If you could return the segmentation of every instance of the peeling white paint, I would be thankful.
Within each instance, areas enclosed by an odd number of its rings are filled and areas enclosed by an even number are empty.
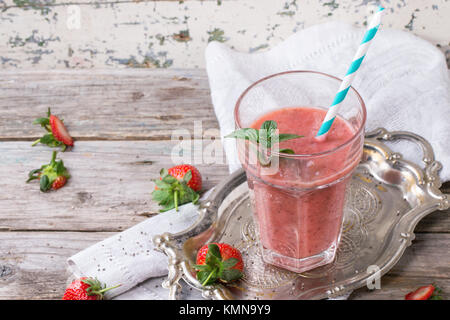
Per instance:
[[[62,2],[58,0],[0,0],[0,51],[0,68],[33,68],[42,69],[130,67],[166,67],[189,68],[204,67],[204,50],[208,42],[213,39],[223,41],[237,50],[248,52],[267,50],[299,30],[312,25],[333,20],[345,21],[356,26],[363,26],[373,10],[380,2],[375,0],[289,0],[285,1],[263,0],[183,1],[107,1],[71,0]],[[440,47],[450,59],[450,0],[387,0],[382,2],[387,9],[383,19],[384,28],[395,28],[414,33]]]

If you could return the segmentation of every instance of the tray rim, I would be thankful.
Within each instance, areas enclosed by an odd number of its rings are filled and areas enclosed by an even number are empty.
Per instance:
[[[449,195],[441,192],[439,189],[442,184],[439,175],[439,171],[442,167],[441,163],[435,160],[434,152],[430,143],[419,135],[406,131],[394,131],[390,132],[383,128],[378,128],[365,134],[364,147],[372,148],[384,156],[387,162],[405,167],[414,174],[417,185],[421,187],[427,197],[427,201],[420,206],[412,208],[405,216],[413,219],[406,225],[407,219],[403,217],[395,228],[400,233],[401,243],[393,257],[385,258],[377,271],[342,287],[338,284],[326,292],[321,298],[330,298],[339,296],[364,286],[371,277],[384,275],[395,265],[402,256],[407,247],[411,245],[415,237],[414,230],[418,222],[428,214],[437,210],[444,210],[450,207]],[[169,290],[169,299],[176,299],[181,290],[180,279],[182,279],[191,286],[201,291],[204,298],[223,300],[233,300],[234,298],[227,288],[220,284],[203,287],[192,274],[188,263],[184,258],[180,244],[210,227],[217,217],[217,211],[223,200],[234,187],[246,181],[245,172],[241,169],[236,171],[217,185],[209,196],[199,204],[199,216],[193,226],[177,234],[164,233],[156,236],[152,239],[156,250],[165,253],[168,257],[168,277],[163,283],[163,287]],[[402,154],[393,151],[382,141],[393,141],[402,139],[411,141],[421,147],[423,155],[424,170],[417,164],[402,158]]]

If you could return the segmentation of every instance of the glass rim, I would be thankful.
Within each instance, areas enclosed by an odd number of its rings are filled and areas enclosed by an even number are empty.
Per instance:
[[[272,154],[279,157],[288,158],[303,158],[321,156],[331,154],[345,147],[351,143],[359,137],[360,133],[364,130],[367,116],[367,113],[364,101],[361,96],[358,92],[354,87],[350,86],[349,90],[356,94],[358,100],[362,109],[363,117],[361,125],[351,138],[343,143],[337,146],[332,149],[316,153],[304,154],[289,154],[276,152],[272,152]],[[261,83],[272,78],[289,74],[311,74],[320,75],[337,81],[342,82],[343,80],[337,77],[321,72],[309,70],[293,70],[276,73],[269,75],[260,79],[253,83],[248,87],[243,92],[239,97],[235,105],[234,112],[234,118],[237,129],[243,129],[240,123],[240,119],[238,111],[241,103],[243,99],[250,90]],[[331,96],[330,100],[331,102],[332,98]]]

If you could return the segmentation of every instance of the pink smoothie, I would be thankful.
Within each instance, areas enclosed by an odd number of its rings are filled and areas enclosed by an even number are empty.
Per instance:
[[[247,174],[249,187],[251,191],[255,219],[259,228],[259,237],[263,247],[282,257],[301,259],[317,255],[331,248],[336,248],[341,229],[346,185],[361,156],[361,152],[349,143],[331,155],[292,159],[280,158],[278,173],[269,175],[262,175],[258,167],[251,167],[244,164]],[[277,122],[280,133],[288,133],[301,135],[305,137],[286,141],[280,143],[280,149],[289,148],[302,155],[315,154],[334,149],[348,142],[355,134],[354,129],[344,119],[336,118],[326,140],[321,142],[317,140],[315,136],[327,111],[315,108],[298,107],[280,109],[264,115],[251,125],[257,130],[265,120],[273,120]],[[272,259],[272,263],[284,266],[285,262],[281,260]],[[297,272],[297,267],[286,267]]]

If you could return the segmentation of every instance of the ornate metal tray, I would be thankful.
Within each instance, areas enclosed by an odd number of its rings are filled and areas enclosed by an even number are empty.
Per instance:
[[[438,175],[441,165],[436,161],[430,144],[420,136],[407,132],[389,132],[381,128],[366,134],[363,158],[352,178],[346,203],[342,235],[335,262],[300,274],[284,270],[264,263],[261,258],[254,228],[245,174],[242,170],[235,173],[217,186],[207,199],[200,204],[199,218],[192,228],[178,234],[165,234],[157,236],[153,239],[156,248],[169,256],[168,266],[169,270],[168,278],[162,285],[169,290],[169,298],[176,299],[181,288],[180,279],[202,292],[203,297],[215,299],[311,299],[336,298],[364,286],[385,274],[395,265],[414,238],[414,228],[423,217],[436,210],[443,210],[449,207],[449,199],[439,189],[441,183]],[[192,265],[195,261],[197,251],[202,245],[213,241],[230,243],[242,251],[245,267],[243,278],[237,282],[226,286],[219,284],[203,287],[196,279]],[[412,141],[415,147],[419,146],[423,154],[422,165],[403,159],[401,154],[393,152],[382,141],[405,140]]]

